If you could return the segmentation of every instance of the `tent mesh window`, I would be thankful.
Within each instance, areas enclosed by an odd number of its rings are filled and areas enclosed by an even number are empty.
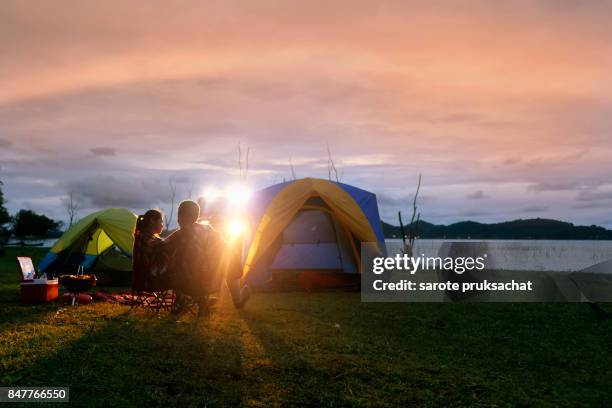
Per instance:
[[[317,209],[307,203],[309,209],[301,210],[283,232],[279,248],[273,258],[271,268],[275,272],[284,271],[285,273],[291,270],[314,270],[334,272],[345,272],[352,273],[356,272],[354,258],[351,254],[349,239],[343,229],[333,217],[323,209]]]
[[[331,243],[336,242],[336,234],[329,214],[322,211],[314,210],[301,210],[289,226],[283,231],[283,244],[298,244]]]

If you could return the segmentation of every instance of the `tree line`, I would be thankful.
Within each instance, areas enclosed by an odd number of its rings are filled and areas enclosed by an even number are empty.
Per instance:
[[[535,219],[523,219],[489,224],[470,221],[465,221],[447,225],[436,225],[423,220],[419,221],[418,228],[419,232],[418,237],[425,239],[543,239],[566,240],[612,240],[612,231],[596,225],[586,226],[580,226],[558,220],[537,218]],[[383,222],[383,232],[386,238],[401,238],[402,228]]]
[[[37,238],[58,235],[63,225],[62,221],[56,221],[34,211],[21,209],[16,214],[11,215],[5,205],[6,203],[2,189],[3,184],[0,179],[0,242],[8,240],[11,235],[17,238],[22,239],[30,237]]]

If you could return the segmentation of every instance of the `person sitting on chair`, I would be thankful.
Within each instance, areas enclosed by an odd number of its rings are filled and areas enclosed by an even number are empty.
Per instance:
[[[160,236],[163,226],[163,215],[159,210],[150,209],[145,214],[138,217],[134,233],[134,243],[132,259],[133,273],[133,289],[139,291],[155,291],[159,285],[159,280],[165,272],[166,268],[166,260],[162,249],[164,242]]]
[[[215,255],[219,251],[215,250],[222,245],[222,237],[208,226],[201,224],[197,222],[200,214],[200,207],[195,201],[187,200],[180,203],[178,210],[178,217],[179,229],[166,238],[164,245],[169,261],[168,266],[168,272],[171,277],[173,288],[182,296],[186,295],[198,300],[200,316],[207,309],[210,295],[219,291],[220,283],[220,278],[218,265],[219,257]]]

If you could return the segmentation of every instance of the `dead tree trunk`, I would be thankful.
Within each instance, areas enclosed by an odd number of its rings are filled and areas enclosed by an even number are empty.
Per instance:
[[[77,217],[78,211],[80,206],[76,199],[75,200],[74,192],[70,191],[67,197],[62,200],[67,213],[68,214],[69,224],[68,229],[72,226]]]
[[[294,167],[292,163],[292,159],[290,156],[289,161],[289,163],[290,167],[292,180],[296,180],[296,175]]]
[[[419,173],[417,187],[414,195],[413,202],[413,206],[411,220],[409,226],[408,239],[408,243],[404,237],[403,239],[404,253],[410,255],[408,256],[413,256],[414,243],[418,236],[418,226],[420,219],[420,212],[417,212],[418,209],[417,204],[417,200],[420,190],[422,177]],[[403,226],[402,228],[402,235],[404,235]],[[400,224],[401,222],[401,212],[400,214]]]
[[[400,229],[402,242],[403,244],[402,248],[406,249],[406,235],[404,225],[403,223],[401,211],[398,211],[398,216]]]
[[[172,177],[171,177],[168,182],[169,188],[170,210],[169,214],[166,218],[165,222],[166,230],[170,230],[170,225],[173,218],[174,213],[174,209],[176,202],[176,185]]]
[[[242,157],[243,159],[241,144],[239,140],[238,145],[238,159],[239,175],[239,179],[242,181],[246,182],[248,177],[249,163],[250,148],[248,145],[247,148],[245,158],[245,163],[243,168],[243,164]]]
[[[327,144],[328,160],[328,179],[333,182],[332,178],[332,173],[336,182],[338,182],[342,179],[339,176],[338,171],[336,167],[332,156],[331,151],[329,144]]]

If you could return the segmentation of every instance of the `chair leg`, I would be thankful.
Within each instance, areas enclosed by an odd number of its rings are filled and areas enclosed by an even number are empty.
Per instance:
[[[185,296],[181,293],[176,293],[175,296],[172,306],[171,312],[174,313],[179,313],[182,309],[184,305],[185,300]]]
[[[137,290],[132,289],[130,293],[131,297],[130,304],[130,309],[133,309],[139,306],[140,306],[140,292],[136,291]]]
[[[149,297],[148,300],[149,307],[157,310],[159,307],[159,292],[154,291],[156,292],[151,292]]]
[[[174,297],[175,297],[174,293],[170,294],[171,290],[167,289],[168,290],[161,291],[160,294],[161,308],[165,310],[172,310],[172,308],[174,301]]]
[[[159,292],[152,292],[152,298],[149,304],[150,308],[155,310],[158,315],[159,313],[160,307]]]
[[[196,314],[194,310],[193,311],[194,303],[193,298],[183,293],[177,293],[174,298],[172,310],[173,313],[180,313],[186,311]]]
[[[152,295],[148,292],[142,291],[132,291],[132,301],[131,308],[142,307],[150,307],[151,305],[150,295]]]
[[[161,309],[166,309],[166,303],[165,305],[166,300],[166,296],[167,290],[161,290],[163,291],[159,291],[155,292],[155,299],[156,303],[155,308],[158,315]]]

